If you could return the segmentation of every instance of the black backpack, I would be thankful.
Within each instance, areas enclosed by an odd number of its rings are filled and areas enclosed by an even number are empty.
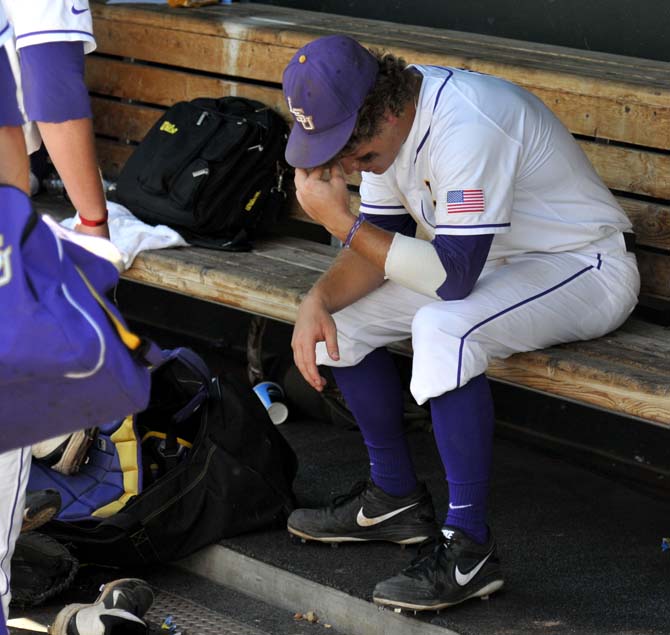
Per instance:
[[[51,521],[42,530],[65,544],[82,563],[119,566],[130,566],[175,560],[226,537],[261,529],[283,525],[294,506],[292,483],[297,470],[297,459],[291,447],[270,420],[266,410],[252,390],[242,384],[213,378],[204,362],[189,348],[172,351],[169,360],[152,373],[152,391],[149,407],[136,416],[136,426],[142,439],[143,489],[115,514],[98,521],[77,522]]]
[[[177,230],[191,244],[230,251],[245,251],[251,248],[250,241],[258,231],[269,227],[278,220],[285,206],[286,194],[283,189],[284,173],[288,168],[283,157],[289,128],[280,115],[261,102],[239,97],[224,97],[219,99],[203,98],[175,104],[157,121],[127,161],[118,179],[117,199],[139,218],[151,224],[165,224]]]

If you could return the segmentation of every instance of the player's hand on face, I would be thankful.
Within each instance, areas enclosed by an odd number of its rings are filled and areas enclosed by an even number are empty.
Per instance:
[[[108,239],[110,238],[109,229],[107,223],[94,227],[86,226],[79,223],[74,228],[76,232],[83,234],[100,237]]]
[[[315,298],[308,296],[300,306],[293,333],[291,345],[293,349],[295,364],[307,382],[318,391],[322,391],[326,383],[325,378],[320,375],[316,362],[315,348],[317,342],[324,341],[330,357],[335,361],[339,359],[339,353],[337,341],[337,332],[334,320],[323,304]]]
[[[333,227],[338,225],[338,221],[349,220],[349,196],[344,173],[338,162],[328,166],[323,166],[309,170],[297,168],[295,172],[295,182],[297,198],[302,207],[310,217],[321,224],[332,232]]]

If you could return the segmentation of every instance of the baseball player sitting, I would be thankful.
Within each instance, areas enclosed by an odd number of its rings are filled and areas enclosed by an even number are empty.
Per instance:
[[[326,509],[296,509],[288,520],[288,531],[301,538],[329,542],[378,540],[417,544],[437,534],[436,548],[397,575],[376,585],[372,598],[378,604],[417,610],[441,609],[474,597],[485,597],[503,587],[504,579],[487,513],[494,421],[493,402],[485,374],[489,360],[565,342],[599,337],[621,325],[635,306],[640,283],[635,258],[625,247],[630,222],[564,126],[535,96],[496,77],[439,66],[408,66],[394,55],[373,53],[344,35],[315,39],[296,53],[284,71],[283,86],[287,104],[295,120],[286,151],[287,162],[296,167],[297,198],[307,213],[344,243],[339,256],[301,303],[292,340],[295,362],[306,380],[319,391],[325,383],[317,365],[328,364],[360,428],[370,457],[370,480]],[[450,503],[441,531],[436,528],[430,494],[416,476],[402,426],[401,384],[386,345],[411,335],[414,354],[410,390],[419,404],[430,403],[435,439],[448,481]],[[345,174],[362,171],[360,216],[351,214]],[[414,237],[419,229],[429,240]]]

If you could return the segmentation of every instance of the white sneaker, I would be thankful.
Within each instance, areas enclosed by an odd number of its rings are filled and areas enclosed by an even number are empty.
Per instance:
[[[90,604],[72,604],[65,607],[59,612],[53,624],[49,629],[50,635],[146,635],[148,628],[142,618],[153,603],[153,592],[145,581],[133,578],[126,578],[113,581],[104,585],[96,601]]]

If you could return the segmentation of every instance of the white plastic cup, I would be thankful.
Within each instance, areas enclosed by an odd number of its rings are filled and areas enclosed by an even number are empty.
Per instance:
[[[280,385],[274,382],[268,381],[260,383],[253,387],[253,390],[265,407],[272,422],[276,425],[283,423],[288,417],[288,407],[281,401],[284,397],[284,392]]]

